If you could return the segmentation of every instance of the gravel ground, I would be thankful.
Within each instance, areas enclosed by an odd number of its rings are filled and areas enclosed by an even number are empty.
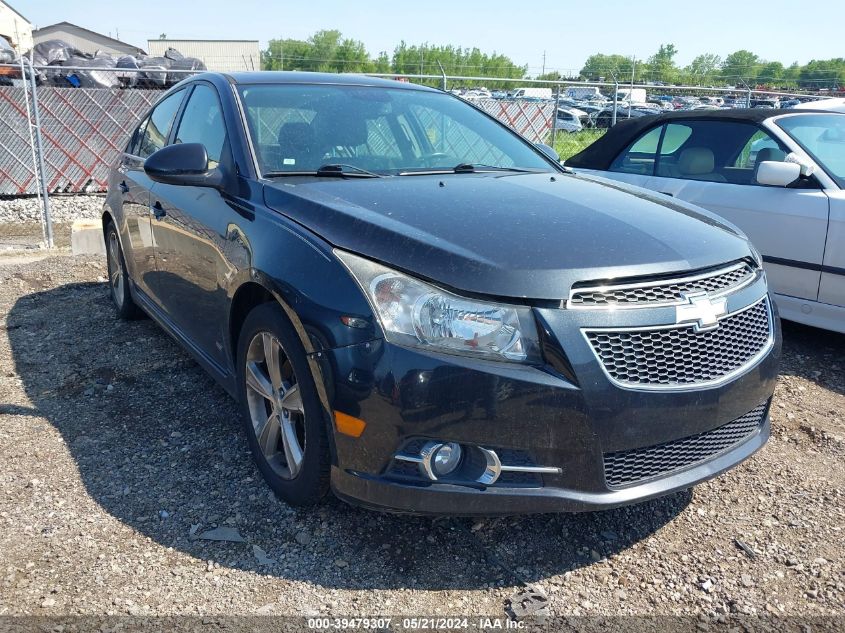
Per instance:
[[[0,259],[0,473],[0,615],[230,615],[243,614],[369,616],[376,614],[505,616],[510,597],[528,584],[548,597],[547,611],[555,616],[647,614],[689,615],[700,629],[736,614],[845,616],[845,337],[789,324],[785,329],[785,360],[773,410],[773,437],[765,449],[733,471],[692,490],[638,506],[598,513],[475,520],[402,517],[363,511],[333,499],[310,511],[297,511],[274,499],[253,466],[229,397],[151,321],[118,322],[107,298],[103,259],[62,257]],[[203,540],[216,527],[238,532],[243,543]]]
[[[104,195],[50,195],[51,216],[54,223],[71,223],[76,219],[101,218],[104,199]],[[38,224],[42,216],[42,206],[37,197],[17,197],[0,199],[0,224]]]

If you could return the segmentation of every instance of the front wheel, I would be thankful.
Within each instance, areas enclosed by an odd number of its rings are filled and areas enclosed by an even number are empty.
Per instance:
[[[128,320],[140,318],[143,314],[131,297],[128,273],[117,230],[113,222],[108,222],[105,233],[105,240],[107,259],[108,278],[111,297],[116,309],[117,314],[121,319]]]
[[[254,459],[265,480],[278,497],[291,505],[302,506],[317,503],[328,491],[330,462],[326,429],[317,392],[302,345],[280,306],[274,302],[257,306],[247,317],[238,339],[238,390],[243,424]]]

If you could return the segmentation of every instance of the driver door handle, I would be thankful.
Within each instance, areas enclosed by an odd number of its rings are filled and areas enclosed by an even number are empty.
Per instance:
[[[166,216],[167,214],[165,210],[159,201],[156,201],[152,207],[151,206],[151,211],[155,218],[155,219],[160,220]]]

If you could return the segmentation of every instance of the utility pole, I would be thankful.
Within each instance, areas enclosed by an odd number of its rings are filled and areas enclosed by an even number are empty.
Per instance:
[[[544,49],[543,53],[542,62],[542,70],[541,75],[545,75],[546,59],[546,52]]]
[[[628,117],[630,120],[631,112],[631,102],[633,93],[636,63],[636,57],[632,55],[632,68],[630,90],[628,98]]]

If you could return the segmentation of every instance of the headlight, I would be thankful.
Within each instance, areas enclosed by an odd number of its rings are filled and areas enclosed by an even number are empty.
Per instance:
[[[342,251],[333,251],[349,270],[362,288],[381,324],[387,340],[397,344],[438,350],[453,353],[520,362],[538,362],[538,348],[535,322],[530,307],[491,303],[461,297],[361,257]]]

